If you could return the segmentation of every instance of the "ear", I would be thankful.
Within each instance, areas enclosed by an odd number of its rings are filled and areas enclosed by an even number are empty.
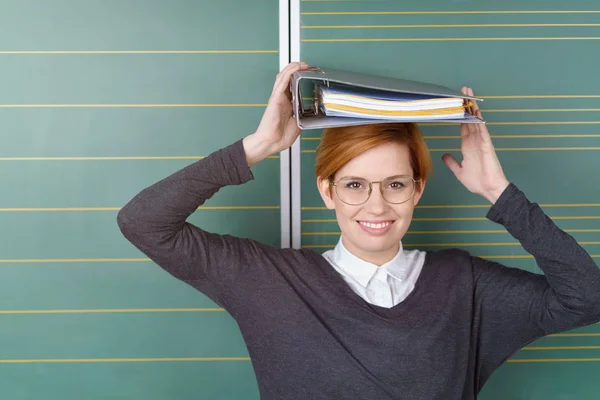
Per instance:
[[[335,203],[332,197],[333,195],[332,187],[330,185],[329,181],[318,176],[317,181],[317,186],[322,199],[326,207],[331,210],[335,209]]]
[[[420,200],[422,196],[426,185],[426,181],[422,181],[422,182],[418,190],[415,190],[415,195],[414,193],[413,200],[414,206],[416,206]]]

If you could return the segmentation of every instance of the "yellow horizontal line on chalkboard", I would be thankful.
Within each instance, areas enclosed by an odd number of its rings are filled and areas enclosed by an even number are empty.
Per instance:
[[[600,349],[600,346],[533,346],[529,347],[525,347],[520,350],[531,351],[536,351],[559,350],[583,350]]]
[[[517,135],[510,134],[506,135],[489,135],[494,139],[508,139],[527,138],[531,139],[554,138],[596,138],[600,137],[600,134],[529,134]],[[426,139],[459,139],[462,137],[459,135],[424,135],[423,137]],[[301,140],[310,141],[320,141],[322,137],[302,137]]]
[[[329,2],[366,2],[371,3],[388,1],[386,0],[299,0],[302,2],[322,2],[320,3]]]
[[[52,55],[77,54],[85,55],[86,54],[273,54],[278,53],[278,50],[6,50],[0,51],[0,55],[41,55],[45,54]]]
[[[587,147],[540,147],[506,148],[495,148],[496,151],[586,151],[595,151],[600,150],[600,147],[585,146]],[[461,151],[461,148],[430,148],[429,150],[432,152],[452,152]],[[301,153],[315,153],[317,150],[302,150]]]
[[[488,246],[521,246],[520,242],[516,241],[512,242],[474,242],[462,243],[458,242],[450,243],[430,243],[408,244],[403,244],[404,247],[427,247],[425,246],[434,247],[456,247],[463,246],[467,247]],[[599,245],[600,242],[596,241],[591,241],[587,242],[579,242],[580,245]]]
[[[486,125],[596,125],[600,124],[600,121],[530,121],[526,122],[486,122]],[[457,126],[460,124],[452,123],[441,123],[419,123],[419,125],[424,126]]]
[[[563,333],[561,334],[553,334],[547,336],[554,337],[600,337],[600,333]]]
[[[490,256],[480,256],[480,258],[489,259],[531,259],[534,257],[531,255],[492,255]],[[600,254],[590,254],[590,257],[595,258],[600,258]]]
[[[0,315],[15,314],[57,314],[102,313],[163,313],[186,312],[221,312],[226,311],[222,308],[137,308],[135,309],[67,309],[45,310],[0,310]]]
[[[506,96],[477,96],[486,99],[568,99],[589,98],[600,98],[600,95],[508,95]]]
[[[325,39],[302,39],[302,42],[372,42],[416,42],[439,41],[579,41],[600,40],[600,37],[496,37],[480,38],[458,37],[456,38],[347,38],[333,39],[329,38]]]
[[[160,108],[183,107],[266,107],[268,104],[258,103],[184,103],[178,104],[175,103],[171,104],[0,104],[0,108]]]
[[[573,362],[596,362],[600,361],[600,358],[558,358],[556,359],[510,359],[506,361],[509,363],[552,363]]]
[[[304,236],[338,236],[342,233],[338,231],[324,231],[322,232],[302,232],[301,235]],[[494,230],[492,231],[486,231],[488,232],[480,231],[475,232],[477,233],[503,233],[506,231],[498,230]],[[456,234],[461,233],[476,233],[473,231],[464,231],[466,232],[451,231],[446,233]],[[420,233],[422,234],[441,234],[444,232],[438,231],[428,231],[427,233]],[[406,232],[406,235],[415,234],[421,234],[418,232]],[[312,246],[311,244],[306,246]],[[320,246],[319,244],[314,246]],[[325,246],[330,246],[329,244]]]
[[[600,27],[600,24],[559,24],[553,23],[555,24],[439,24],[403,25],[307,25],[300,27],[303,29],[410,29],[433,28],[479,28],[502,27]]]
[[[504,230],[444,230],[432,230],[428,231],[410,231],[406,232],[407,235],[414,234],[421,234],[425,235],[432,234],[472,234],[495,233],[504,233],[508,231]],[[339,235],[342,233],[338,231],[324,231],[322,232],[302,232],[302,236],[320,236]]]
[[[119,211],[121,207],[65,207],[63,208],[0,208],[0,212],[58,212],[81,211]],[[199,206],[197,210],[247,210],[270,209],[280,209],[280,206]]]
[[[467,242],[463,243],[459,242],[441,243],[418,243],[414,244],[410,243],[403,244],[404,247],[462,247],[471,247],[488,246],[492,247],[505,246],[521,246],[520,242],[516,241],[511,242]],[[599,245],[600,242],[596,241],[592,241],[588,242],[579,242],[580,245]],[[307,245],[307,247],[313,246],[313,245]],[[330,246],[329,244],[324,246]],[[317,246],[321,245],[314,245]]]
[[[482,111],[485,113],[501,113],[508,112],[513,113],[536,112],[596,112],[600,111],[600,108],[569,108],[559,109],[545,108],[543,109],[491,109]]]
[[[86,262],[97,263],[124,262],[149,262],[152,260],[148,258],[89,258],[71,259],[65,258],[63,259],[0,259],[0,264],[5,263],[88,263]],[[482,258],[496,258],[500,259],[505,258],[515,259],[526,258],[534,258],[530,255],[495,255],[491,256],[479,256]],[[335,244],[325,244],[321,245],[303,245],[302,248],[331,248],[335,247]],[[596,258],[600,258],[600,254],[592,254],[591,257]]]
[[[302,12],[301,15],[456,15],[489,14],[585,14],[600,13],[600,10],[498,10],[494,11],[488,10],[490,11],[378,11],[334,12]],[[316,0],[320,2],[324,0]]]
[[[443,234],[503,234],[508,232],[503,229],[496,229],[492,230],[436,230],[414,231],[407,231],[406,235],[420,235]],[[320,236],[339,235],[342,233],[338,231],[324,231],[322,232],[302,232],[302,236]],[[565,229],[564,231],[568,233],[600,233],[600,229]],[[600,244],[600,242],[590,242],[587,244]],[[427,245],[433,245],[432,243]],[[439,245],[445,245],[444,243]]]
[[[476,204],[471,205],[426,205],[416,206],[417,209],[464,209],[485,208],[489,208],[491,205]],[[582,203],[578,204],[574,203],[572,204],[540,204],[541,207],[600,207],[600,203]],[[315,210],[330,210],[323,206],[304,206],[300,209],[304,211]]]
[[[485,256],[478,256],[479,258],[486,259],[531,259],[535,258],[531,255],[487,255]],[[335,244],[328,245],[324,244],[325,245],[302,245],[301,248],[316,249],[333,249],[335,246]],[[590,257],[595,258],[600,258],[600,254],[591,254]],[[600,334],[597,335],[600,336]]]
[[[77,363],[111,363],[134,362],[173,362],[196,361],[249,361],[250,357],[187,357],[183,358],[104,358],[82,359],[0,359],[0,363]]]
[[[531,134],[527,135],[490,135],[494,139],[513,139],[526,138],[531,139],[554,138],[596,138],[600,137],[600,134]],[[446,136],[442,135],[438,136],[434,136],[424,135],[423,137],[427,139],[458,139],[462,138],[458,135],[454,136]]]
[[[0,161],[110,161],[139,160],[199,160],[205,158],[205,156],[88,156],[74,156],[72,157],[0,157]],[[280,156],[268,156],[269,159],[278,159]]]
[[[262,209],[280,209],[280,206],[266,205],[256,205],[254,206],[202,206],[198,207],[198,210],[241,210]]]
[[[496,151],[586,151],[595,151],[600,150],[600,147],[586,146],[584,147],[546,147],[530,148],[526,147],[522,148],[495,148]],[[461,151],[461,148],[441,148],[437,149],[431,148],[429,150],[432,152],[452,152]]]
[[[152,261],[148,258],[62,258],[58,259],[0,259],[0,263],[82,263],[93,262],[98,263],[121,262],[148,262]]]
[[[489,219],[484,217],[441,217],[437,218],[432,217],[428,218],[412,218],[412,221],[418,222],[431,221],[489,221]],[[596,219],[600,219],[600,216],[554,216],[550,219],[557,220],[579,220]],[[338,221],[335,219],[304,219],[300,221],[303,223],[335,223]]]

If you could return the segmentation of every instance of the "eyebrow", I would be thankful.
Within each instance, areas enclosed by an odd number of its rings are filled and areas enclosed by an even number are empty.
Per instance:
[[[410,174],[398,174],[390,176],[382,179],[382,181],[388,179],[394,178],[403,177],[407,176],[412,178],[412,175]],[[369,181],[369,179],[363,177],[355,176],[344,176],[338,179],[352,179],[365,180]]]

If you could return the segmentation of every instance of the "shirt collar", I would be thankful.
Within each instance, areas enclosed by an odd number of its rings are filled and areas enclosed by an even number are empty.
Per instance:
[[[332,258],[336,265],[350,275],[360,284],[366,288],[369,282],[379,269],[385,270],[387,274],[398,280],[405,280],[407,273],[402,244],[401,242],[398,252],[391,261],[379,266],[361,259],[353,254],[344,246],[341,236],[333,251]]]

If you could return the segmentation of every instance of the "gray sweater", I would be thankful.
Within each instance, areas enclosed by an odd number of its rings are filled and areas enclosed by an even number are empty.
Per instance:
[[[308,400],[385,399],[449,400],[474,399],[490,375],[511,355],[530,342],[545,335],[591,324],[600,320],[600,271],[594,261],[572,237],[561,230],[512,183],[486,214],[489,219],[504,226],[536,260],[544,275],[534,274],[469,255],[466,251],[455,249],[427,252],[424,266],[413,292],[401,303],[389,309],[371,305],[358,296],[320,254],[306,249],[280,249],[248,239],[210,233],[185,221],[194,211],[223,186],[243,184],[253,178],[240,140],[188,166],[142,191],[118,213],[118,224],[125,237],[167,272],[202,292],[229,312],[237,322],[246,343],[256,375],[262,399]]]

